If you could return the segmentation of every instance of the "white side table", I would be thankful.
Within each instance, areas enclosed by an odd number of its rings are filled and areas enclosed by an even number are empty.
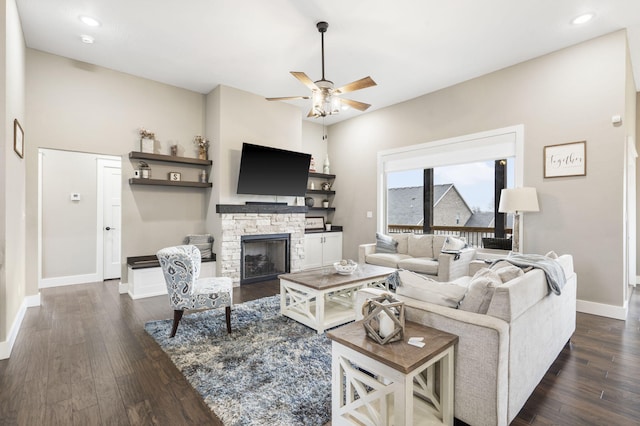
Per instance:
[[[459,340],[457,336],[415,323],[406,322],[404,340],[381,345],[366,336],[362,322],[358,321],[326,333],[332,341],[332,426],[363,424],[403,426],[407,425],[436,424],[453,425],[454,389],[454,345]],[[407,344],[409,337],[424,337],[425,346],[420,348]],[[435,367],[439,363],[439,378],[437,378]]]

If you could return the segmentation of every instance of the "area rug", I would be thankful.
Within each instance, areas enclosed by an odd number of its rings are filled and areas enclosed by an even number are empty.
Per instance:
[[[227,334],[223,308],[183,316],[175,338],[168,338],[173,320],[152,321],[145,324],[145,330],[153,337],[195,389],[201,394],[207,404],[225,425],[322,425],[330,421],[331,413],[331,345],[327,337],[280,314],[280,296],[273,296],[232,306],[232,334]]]

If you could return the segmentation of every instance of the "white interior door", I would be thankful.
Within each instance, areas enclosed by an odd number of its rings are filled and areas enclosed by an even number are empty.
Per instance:
[[[104,160],[99,160],[99,172],[102,176],[102,189],[103,199],[102,212],[97,213],[102,215],[103,249],[103,280],[120,278],[121,274],[121,166],[120,161]]]

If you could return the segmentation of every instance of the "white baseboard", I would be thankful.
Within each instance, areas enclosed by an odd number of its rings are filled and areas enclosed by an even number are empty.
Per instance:
[[[9,358],[18,334],[19,329],[24,318],[26,312],[27,304],[26,299],[24,299],[15,317],[7,338],[7,340],[0,342],[0,360]]]
[[[120,282],[118,288],[119,294],[125,294],[129,293],[129,284]]]
[[[30,296],[26,296],[25,299],[26,306],[27,308],[34,307],[39,307],[41,304],[41,296],[39,291],[38,294]]]
[[[42,278],[39,282],[39,288],[46,288],[63,286],[70,285],[83,284],[95,282],[102,281],[102,278],[98,277],[98,274],[94,273],[92,274],[77,275],[71,276],[62,277],[46,278]]]
[[[163,295],[167,295],[168,293],[166,289],[163,290],[151,292],[146,292],[142,294],[133,294],[132,292],[128,292],[130,298],[134,300],[151,297],[159,296]]]
[[[617,306],[582,300],[576,300],[576,309],[578,312],[601,316],[619,320],[626,320],[628,313],[628,303],[625,303],[625,306]]]

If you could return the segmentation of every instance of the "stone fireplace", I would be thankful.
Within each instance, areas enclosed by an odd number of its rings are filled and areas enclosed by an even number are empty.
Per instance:
[[[216,210],[221,216],[221,244],[220,251],[217,255],[221,276],[231,277],[235,285],[242,284],[242,267],[241,263],[243,255],[242,244],[242,237],[284,234],[289,236],[289,272],[295,272],[301,270],[304,258],[304,231],[306,207],[300,206],[272,205],[259,205],[217,205]]]

